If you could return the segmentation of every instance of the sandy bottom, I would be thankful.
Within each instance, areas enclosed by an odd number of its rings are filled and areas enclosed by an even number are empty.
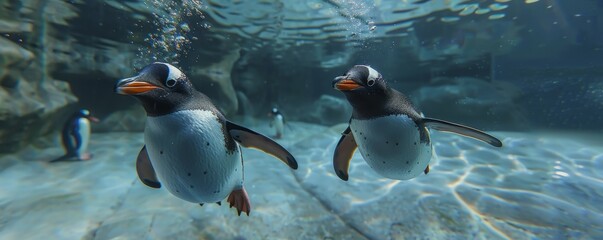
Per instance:
[[[95,156],[91,161],[76,162],[46,163],[63,153],[57,138],[43,140],[15,154],[0,156],[0,239],[309,239],[568,239],[603,239],[603,137],[599,134],[555,133],[519,133],[497,132],[492,133],[503,140],[504,148],[496,149],[477,141],[443,133],[431,133],[437,155],[431,162],[431,173],[406,181],[389,180],[377,175],[357,153],[352,160],[349,182],[342,181],[334,174],[331,162],[334,148],[345,125],[330,128],[293,122],[289,131],[279,142],[297,158],[299,169],[295,171],[263,152],[251,149],[244,150],[246,186],[252,205],[251,216],[239,216],[226,205],[207,204],[202,207],[176,198],[163,189],[156,190],[145,186],[138,180],[134,166],[136,156],[144,142],[140,133],[93,134],[89,151]],[[250,127],[268,135],[272,133],[265,122]]]

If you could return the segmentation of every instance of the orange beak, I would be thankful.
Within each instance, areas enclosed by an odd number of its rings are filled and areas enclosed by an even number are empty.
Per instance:
[[[93,122],[99,122],[100,120],[98,118],[91,116],[89,116],[88,119]]]
[[[362,86],[352,80],[346,79],[344,79],[339,81],[335,84],[335,88],[338,90],[343,91],[348,91],[357,89],[362,87]]]
[[[158,86],[151,84],[147,82],[137,81],[130,81],[132,82],[118,83],[116,90],[116,92],[120,94],[127,95],[134,95],[148,92],[152,90],[160,88]]]

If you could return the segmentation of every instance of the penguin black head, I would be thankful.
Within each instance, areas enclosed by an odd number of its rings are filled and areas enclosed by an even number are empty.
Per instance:
[[[385,89],[386,87],[385,81],[383,79],[381,74],[374,69],[369,66],[363,65],[357,65],[350,69],[347,73],[342,76],[338,76],[333,80],[332,84],[334,88],[345,93],[356,92],[368,92],[381,91]]]
[[[157,62],[144,67],[138,75],[130,78],[123,79],[118,81],[115,87],[115,92],[124,95],[131,95],[139,99],[149,115],[159,115],[170,112],[190,99],[196,92],[192,84],[184,74],[177,68],[167,63]]]
[[[271,111],[271,113],[273,116],[278,115],[280,115],[281,114],[279,110],[277,109],[279,108],[273,107]]]
[[[343,93],[352,106],[353,110],[352,117],[359,119],[368,119],[380,116],[384,116],[393,113],[401,112],[403,109],[412,108],[410,102],[406,100],[404,96],[395,90],[388,87],[381,74],[369,66],[363,65],[356,65],[349,70],[344,75],[336,77],[332,82],[332,86]]]
[[[115,91],[120,94],[127,95],[132,95],[136,97],[143,96],[143,97],[164,96],[165,94],[172,93],[189,94],[191,93],[192,85],[185,75],[177,68],[167,63],[158,62],[145,66],[137,76],[120,80],[117,84]]]

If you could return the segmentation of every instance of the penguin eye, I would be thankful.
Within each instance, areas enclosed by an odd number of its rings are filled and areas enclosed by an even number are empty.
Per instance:
[[[167,81],[166,79],[165,85],[168,87],[174,87],[176,85],[177,81],[174,79],[168,79]]]
[[[374,85],[375,84],[375,80],[373,79],[369,79],[367,82],[367,84],[369,87]]]

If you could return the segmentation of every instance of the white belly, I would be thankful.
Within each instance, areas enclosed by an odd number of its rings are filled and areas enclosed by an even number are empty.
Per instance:
[[[89,144],[91,129],[89,120],[85,118],[80,118],[79,121],[79,126],[78,132],[81,138],[81,145],[79,149],[77,149],[77,151],[78,157],[87,152],[87,148]]]
[[[224,199],[233,189],[242,187],[243,182],[243,170],[241,154],[238,144],[233,152],[228,152],[226,147],[221,125],[216,115],[209,111],[199,110],[185,110],[158,117],[147,117],[145,129],[145,142],[150,159],[158,178],[170,193],[180,198],[191,202],[200,203],[216,202]]]
[[[370,167],[383,176],[388,178],[404,180],[411,179],[423,173],[431,158],[432,154],[432,147],[430,141],[421,142],[420,133],[417,126],[413,120],[405,115],[396,115],[367,120],[360,120],[352,119],[350,125],[351,129],[359,150],[363,157]]]
[[[284,124],[283,117],[280,115],[278,115],[275,117],[274,118],[275,134],[278,136],[284,135],[283,134],[284,128]]]

